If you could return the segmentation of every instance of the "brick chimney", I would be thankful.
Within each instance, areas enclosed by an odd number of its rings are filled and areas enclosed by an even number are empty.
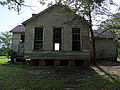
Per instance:
[[[38,14],[32,14],[32,17],[36,16]]]

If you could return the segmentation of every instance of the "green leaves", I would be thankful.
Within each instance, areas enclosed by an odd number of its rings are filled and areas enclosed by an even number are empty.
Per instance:
[[[3,5],[3,6],[9,4],[5,1],[0,1],[0,4]]]
[[[0,4],[4,6],[7,5],[8,5],[8,9],[12,10],[10,9],[12,9],[18,12],[18,15],[21,9],[22,5],[24,5],[24,2],[26,1],[22,0],[3,0],[5,1],[0,1]]]
[[[8,54],[9,51],[11,47],[11,41],[12,37],[10,33],[8,32],[1,32],[0,38],[1,46],[0,53],[5,54],[3,55]]]
[[[104,21],[101,23],[99,28],[102,29],[108,29],[114,31],[118,30],[120,33],[120,13],[115,13],[117,14],[114,14],[111,18],[106,20],[107,21]]]

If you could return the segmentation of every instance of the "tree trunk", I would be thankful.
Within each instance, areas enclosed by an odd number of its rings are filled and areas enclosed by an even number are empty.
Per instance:
[[[92,64],[95,65],[96,65],[96,50],[95,45],[96,47],[95,43],[94,34],[93,33],[92,26],[90,26],[91,37],[92,45],[92,53],[91,51],[92,55]]]
[[[94,34],[92,28],[92,21],[91,10],[89,6],[89,19],[90,27],[89,25],[91,35],[92,47],[92,53],[91,51],[92,55],[92,64],[95,65],[96,65],[96,50],[95,45],[96,47],[95,42]]]
[[[13,65],[14,61],[14,58],[11,54],[11,62]]]

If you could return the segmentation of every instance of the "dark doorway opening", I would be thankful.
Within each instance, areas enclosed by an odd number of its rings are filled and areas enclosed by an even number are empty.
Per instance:
[[[61,30],[63,29],[59,28],[53,28],[53,50],[56,51],[60,51],[61,49],[61,41],[62,43],[61,36]]]
[[[76,66],[80,66],[83,65],[83,60],[76,60],[75,63]]]
[[[16,62],[22,62],[22,59],[16,59]]]
[[[46,65],[49,66],[54,65],[54,60],[46,60]]]
[[[34,61],[34,65],[39,65],[39,59],[35,59]]]
[[[60,63],[61,66],[67,66],[68,64],[68,60],[61,60]]]

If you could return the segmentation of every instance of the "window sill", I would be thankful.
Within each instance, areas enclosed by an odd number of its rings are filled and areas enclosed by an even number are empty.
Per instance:
[[[42,52],[44,50],[32,50],[35,52]]]

